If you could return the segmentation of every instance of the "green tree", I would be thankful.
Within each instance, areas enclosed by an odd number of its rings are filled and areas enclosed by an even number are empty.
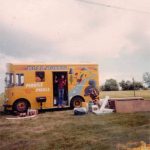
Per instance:
[[[145,72],[143,75],[143,79],[144,81],[148,86],[149,88],[150,86],[150,73],[149,72]]]
[[[104,91],[118,91],[119,89],[119,87],[117,81],[114,79],[109,79],[107,80],[106,81],[104,85],[103,85],[101,89]]]
[[[122,80],[119,84],[123,91],[124,90],[128,90],[128,84],[127,86],[126,81]]]
[[[142,83],[137,81],[135,81],[134,84],[134,89],[137,90],[145,88],[144,87]]]
[[[133,90],[133,86],[132,82],[128,80],[126,81],[122,80],[119,84],[123,91],[124,90]]]
[[[128,80],[126,81],[122,80],[119,84],[123,91],[124,90],[135,90],[133,89],[137,90],[142,89],[144,88],[142,83],[137,81],[134,82],[134,83]]]

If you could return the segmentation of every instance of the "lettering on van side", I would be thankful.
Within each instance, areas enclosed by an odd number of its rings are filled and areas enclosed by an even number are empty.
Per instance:
[[[35,91],[36,92],[49,92],[50,90],[50,88],[44,87],[43,89],[43,83],[27,83],[26,86],[26,88],[36,88]]]
[[[35,92],[50,92],[50,88],[36,88]]]
[[[32,88],[43,87],[43,83],[27,83],[26,86],[26,88]]]
[[[27,66],[26,69],[27,70],[31,71],[36,70],[67,70],[67,66]]]

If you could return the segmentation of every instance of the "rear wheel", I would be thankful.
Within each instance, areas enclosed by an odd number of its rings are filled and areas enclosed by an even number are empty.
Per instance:
[[[21,99],[19,100],[18,100],[14,103],[13,108],[14,111],[21,112],[26,112],[27,111],[29,106],[27,101],[22,99]]]
[[[82,97],[74,97],[71,101],[71,105],[70,103],[71,108],[76,108],[74,107],[78,108],[82,106],[82,102],[84,101]]]

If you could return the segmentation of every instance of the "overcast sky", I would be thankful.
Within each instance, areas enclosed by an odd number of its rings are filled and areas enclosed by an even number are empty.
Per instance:
[[[69,62],[74,63],[89,63],[93,62],[99,64],[100,80],[103,83],[106,79],[113,78],[117,79],[119,81],[123,79],[128,80],[131,80],[134,76],[137,81],[142,81],[142,74],[145,72],[150,71],[150,17],[150,0],[80,0],[0,0],[0,81],[1,79],[0,93],[4,88],[3,79],[4,81],[5,64],[9,62],[13,63],[17,62],[21,63],[28,62],[37,62],[54,63],[58,62],[63,63]],[[107,7],[101,4],[115,6],[115,8]],[[126,9],[117,9],[121,7]],[[128,11],[130,10],[136,10],[134,11]]]

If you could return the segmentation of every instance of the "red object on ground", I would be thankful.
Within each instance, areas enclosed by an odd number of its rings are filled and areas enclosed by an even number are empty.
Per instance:
[[[121,113],[126,113],[141,112],[146,112],[150,111],[150,101],[146,100],[131,100],[119,101],[120,100],[116,101],[115,100],[116,112]]]
[[[115,109],[115,112],[122,113],[126,113],[141,112],[145,112],[150,111],[150,101],[148,100],[144,100],[144,99],[140,97],[136,97],[134,98],[117,98],[109,99],[109,106],[111,109]]]

